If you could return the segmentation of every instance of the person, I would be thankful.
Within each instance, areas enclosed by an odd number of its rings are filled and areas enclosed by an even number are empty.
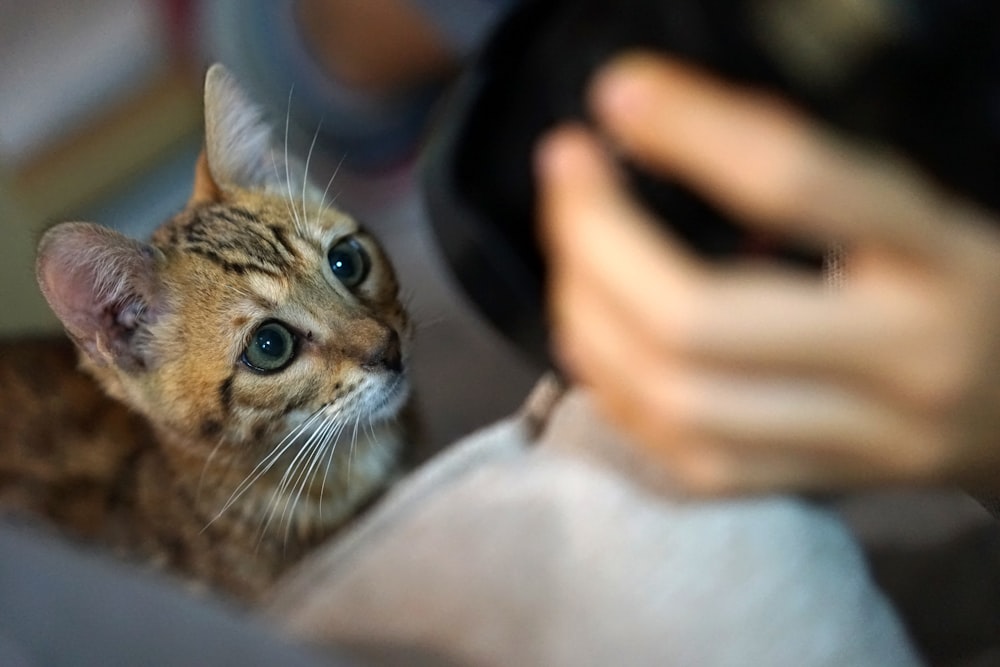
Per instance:
[[[904,160],[877,148],[855,145],[775,97],[722,82],[696,68],[650,54],[623,55],[596,76],[588,100],[605,138],[571,125],[556,129],[537,152],[541,232],[552,266],[549,293],[556,351],[566,370],[592,393],[601,410],[680,486],[695,494],[752,494],[782,491],[819,491],[876,485],[958,483],[988,495],[1000,482],[1000,317],[1000,228],[994,214],[941,188]],[[712,268],[679,244],[626,193],[604,147],[608,141],[652,168],[684,183],[753,228],[841,250],[841,285],[833,289],[811,278],[756,263]]]

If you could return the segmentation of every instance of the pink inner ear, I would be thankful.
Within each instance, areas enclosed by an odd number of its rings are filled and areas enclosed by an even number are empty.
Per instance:
[[[196,163],[195,172],[194,184],[191,196],[188,203],[189,206],[204,203],[211,203],[220,201],[222,197],[221,189],[215,180],[211,172],[207,157],[206,150],[202,150]]]
[[[65,223],[55,227],[45,234],[39,246],[37,265],[37,274],[41,291],[69,333],[88,353],[102,357],[105,362],[126,352],[131,331],[136,325],[138,316],[147,307],[152,285],[154,267],[153,254],[146,246],[109,229],[88,223]]]

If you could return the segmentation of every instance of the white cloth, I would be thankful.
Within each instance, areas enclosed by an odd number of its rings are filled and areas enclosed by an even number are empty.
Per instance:
[[[539,423],[538,395],[525,412],[462,441],[405,481],[349,535],[309,559],[280,585],[268,612],[296,636],[320,643],[412,648],[466,665],[672,665],[725,666],[913,665],[920,663],[892,609],[870,580],[860,551],[837,517],[822,508],[791,497],[704,503],[678,501],[637,483],[628,469],[600,453],[626,449],[613,446],[614,435],[596,418],[583,394],[570,393]]]

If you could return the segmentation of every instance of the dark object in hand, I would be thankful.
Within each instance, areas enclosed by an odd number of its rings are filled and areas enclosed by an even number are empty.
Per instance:
[[[544,262],[536,244],[534,225],[535,196],[531,158],[537,138],[557,123],[571,119],[588,121],[584,91],[594,71],[616,54],[633,49],[650,49],[694,62],[730,80],[777,92],[851,136],[892,146],[908,156],[947,187],[1000,211],[1000,3],[992,0],[533,0],[521,3],[502,24],[453,93],[425,160],[425,186],[432,223],[447,259],[466,291],[488,319],[537,362],[547,362],[543,299]],[[718,260],[759,250],[736,221],[731,221],[682,187],[625,164],[635,192],[672,230],[702,255]],[[818,255],[814,250],[778,246],[768,250],[775,260],[816,266]]]

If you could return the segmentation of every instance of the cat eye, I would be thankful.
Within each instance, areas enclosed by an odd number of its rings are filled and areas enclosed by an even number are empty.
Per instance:
[[[280,322],[271,321],[263,324],[255,331],[250,342],[242,356],[242,362],[255,371],[267,373],[279,371],[289,364],[295,353],[296,342],[294,334]]]
[[[346,287],[352,288],[361,284],[368,275],[370,264],[368,255],[359,242],[351,237],[332,246],[328,252],[327,258],[332,272]]]

